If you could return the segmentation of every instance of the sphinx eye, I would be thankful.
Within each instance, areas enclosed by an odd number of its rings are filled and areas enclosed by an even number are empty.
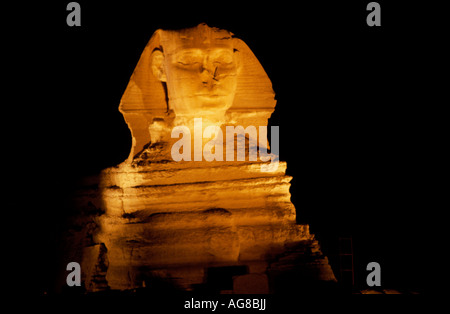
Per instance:
[[[178,57],[177,62],[182,65],[192,65],[200,63],[201,61],[199,57],[195,55],[191,54],[185,54]]]
[[[230,64],[233,62],[233,55],[228,53],[220,53],[222,54],[217,55],[214,61],[215,64],[229,65]]]

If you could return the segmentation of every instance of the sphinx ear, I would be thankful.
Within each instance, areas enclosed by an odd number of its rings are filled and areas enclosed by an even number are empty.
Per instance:
[[[156,49],[152,52],[151,59],[151,68],[154,76],[158,78],[160,81],[165,82],[167,81],[167,78],[164,66],[164,55],[162,51],[157,49]]]

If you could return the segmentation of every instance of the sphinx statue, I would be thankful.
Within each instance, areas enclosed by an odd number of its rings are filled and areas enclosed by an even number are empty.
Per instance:
[[[195,27],[179,30],[156,30],[143,52],[120,102],[119,109],[129,127],[132,138],[132,147],[128,159],[117,166],[103,170],[99,175],[87,180],[86,187],[77,193],[76,202],[84,216],[76,221],[81,227],[71,234],[72,242],[81,243],[72,251],[70,259],[81,263],[84,287],[90,292],[108,289],[123,290],[157,286],[162,281],[182,290],[190,291],[207,287],[223,293],[267,293],[277,291],[288,278],[301,282],[317,281],[332,282],[336,280],[326,257],[322,254],[318,242],[309,231],[309,225],[297,225],[295,208],[290,199],[290,177],[286,175],[286,163],[281,161],[270,171],[261,171],[261,166],[270,162],[260,156],[256,158],[211,160],[197,159],[174,161],[172,147],[180,139],[173,136],[173,130],[178,127],[196,132],[195,120],[202,119],[201,134],[210,125],[225,131],[226,126],[240,126],[247,131],[253,125],[260,139],[255,145],[260,149],[270,150],[269,140],[260,127],[266,127],[276,104],[271,82],[258,60],[245,43],[228,31],[201,24]],[[246,150],[247,157],[252,144],[248,134],[241,138]],[[224,140],[223,145],[238,145],[239,137]],[[200,145],[204,148],[205,140]]]

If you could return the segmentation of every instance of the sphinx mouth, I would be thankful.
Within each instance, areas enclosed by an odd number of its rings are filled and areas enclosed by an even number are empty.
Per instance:
[[[200,97],[215,98],[224,97],[228,95],[218,94],[197,94],[194,96]]]

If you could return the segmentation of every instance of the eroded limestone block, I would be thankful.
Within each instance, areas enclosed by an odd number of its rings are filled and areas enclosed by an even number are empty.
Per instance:
[[[233,293],[238,294],[269,294],[269,287],[267,275],[263,274],[248,274],[246,275],[237,276],[233,278]]]
[[[86,247],[83,251],[83,259],[81,263],[82,275],[82,279],[85,284],[85,289],[89,291],[100,291],[104,290],[108,288],[108,284],[106,280],[106,275],[109,264],[106,246],[102,242],[101,244],[97,244]]]

